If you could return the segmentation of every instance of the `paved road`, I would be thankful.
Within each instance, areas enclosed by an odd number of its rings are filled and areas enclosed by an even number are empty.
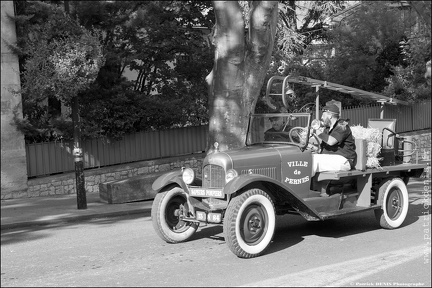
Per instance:
[[[167,244],[158,238],[153,230],[150,218],[134,215],[124,217],[95,219],[90,221],[1,231],[1,287],[24,286],[215,286],[353,286],[359,287],[382,286],[430,286],[431,257],[430,242],[430,200],[422,193],[423,183],[418,183],[416,188],[410,184],[410,210],[403,227],[392,231],[380,229],[371,211],[322,222],[308,222],[299,216],[287,215],[278,217],[275,239],[265,255],[252,259],[240,259],[230,252],[225,242],[220,225],[201,227],[190,242],[178,244]]]

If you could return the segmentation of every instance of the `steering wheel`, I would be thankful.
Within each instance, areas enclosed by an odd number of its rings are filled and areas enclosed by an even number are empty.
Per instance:
[[[280,141],[284,142],[288,141],[289,137],[288,138],[289,134],[286,132],[267,132],[265,135],[265,141]]]
[[[289,137],[291,142],[301,144],[307,143],[305,142],[307,141],[303,140],[307,134],[307,128],[298,126],[291,128],[291,130],[289,132]],[[317,143],[313,144],[309,141],[309,144],[307,145],[311,145],[313,147],[312,150],[317,151],[319,150],[319,144],[320,142],[318,138],[315,134],[312,134],[309,138],[309,139],[313,137],[315,138],[316,142]],[[294,140],[295,138],[294,137],[298,138],[296,140],[295,142]]]

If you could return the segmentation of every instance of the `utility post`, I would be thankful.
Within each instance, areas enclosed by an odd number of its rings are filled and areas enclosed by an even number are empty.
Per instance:
[[[85,186],[84,170],[83,155],[81,140],[80,125],[78,95],[74,96],[71,102],[73,126],[74,128],[74,147],[73,152],[75,167],[76,186],[77,202],[77,209],[87,209],[87,204]],[[69,1],[64,1],[65,13],[69,15],[70,13]]]
[[[80,124],[79,113],[79,109],[78,96],[75,96],[72,100],[72,114],[74,130],[74,147],[73,151],[75,167],[76,184],[77,204],[77,209],[87,209],[86,193],[85,188],[84,170],[83,155],[82,147],[81,142],[81,136],[79,124]]]

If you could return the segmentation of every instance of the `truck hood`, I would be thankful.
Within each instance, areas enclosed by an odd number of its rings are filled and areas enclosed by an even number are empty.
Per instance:
[[[217,152],[207,156],[204,161],[203,166],[210,164],[221,166],[227,170],[233,168],[240,174],[246,174],[253,173],[264,174],[257,170],[273,168],[278,170],[280,169],[281,153],[286,154],[297,153],[301,152],[297,146],[285,145],[271,145],[261,146],[255,145],[253,146],[249,146],[222,152]]]

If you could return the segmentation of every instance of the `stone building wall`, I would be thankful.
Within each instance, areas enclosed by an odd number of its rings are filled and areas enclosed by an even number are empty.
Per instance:
[[[195,155],[180,156],[162,159],[147,161],[143,161],[94,169],[84,170],[85,184],[85,189],[87,193],[99,193],[99,184],[115,180],[120,180],[144,174],[182,169],[180,168],[185,167],[195,168],[197,174],[201,173],[201,167],[204,154],[193,154]],[[31,179],[28,180],[28,191],[20,191],[2,194],[2,199],[23,198],[45,196],[71,194],[76,194],[75,185],[75,172],[67,173]]]
[[[407,140],[413,141],[416,145],[418,150],[418,162],[428,162],[430,165],[431,157],[431,129],[424,129],[426,130],[413,131],[409,132],[399,133],[399,135],[403,137],[407,137]],[[430,179],[431,177],[431,166],[428,166],[425,170],[423,177]],[[411,163],[415,163],[415,158],[411,158]]]
[[[427,130],[422,130],[409,132],[399,133],[400,136],[405,137],[409,136],[414,143],[416,143],[417,147],[419,150],[419,160],[428,161],[432,160],[431,159],[431,129],[425,129]]]

